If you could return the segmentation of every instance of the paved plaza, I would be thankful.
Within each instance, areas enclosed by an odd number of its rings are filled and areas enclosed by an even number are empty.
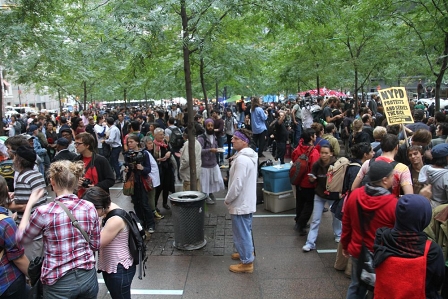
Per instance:
[[[132,286],[132,298],[194,299],[225,298],[316,298],[323,299],[344,298],[350,280],[342,273],[333,268],[337,245],[334,241],[331,225],[331,212],[324,213],[317,242],[317,249],[305,254],[301,249],[307,238],[300,235],[294,230],[294,210],[274,214],[264,209],[264,204],[257,205],[257,213],[254,214],[253,231],[256,256],[253,274],[235,274],[228,270],[229,265],[236,262],[231,260],[230,255],[233,251],[231,220],[223,201],[226,190],[216,194],[217,200],[216,205],[207,205],[205,212],[205,237],[207,244],[202,249],[191,251],[180,251],[173,246],[174,235],[173,222],[170,211],[160,210],[166,217],[157,222],[156,231],[147,242],[149,259],[146,264],[146,275],[141,281],[135,276]],[[116,184],[111,191],[112,200],[127,210],[133,209],[130,198],[122,195],[120,185]],[[99,273],[100,289],[98,298],[110,298]],[[180,190],[181,186],[175,187]]]

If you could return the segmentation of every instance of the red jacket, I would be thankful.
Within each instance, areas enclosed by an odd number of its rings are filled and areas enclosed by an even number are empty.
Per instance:
[[[293,163],[297,160],[300,155],[305,153],[309,150],[309,145],[304,145],[303,143],[303,139],[300,139],[299,145],[293,151],[291,156]],[[309,171],[311,172],[312,165],[319,160],[320,156],[320,155],[318,151],[315,146],[311,151],[308,161],[309,163]],[[307,175],[302,181],[299,186],[303,188],[315,188],[316,184],[317,183],[310,183]]]
[[[376,213],[370,223],[369,228],[364,235],[364,241],[368,249],[373,253],[373,244],[377,228],[386,227],[393,228],[395,224],[395,211],[397,203],[397,199],[393,194],[373,196],[368,195],[365,191],[365,187],[361,187],[354,190],[350,195],[344,205],[344,211],[342,223],[342,233],[340,241],[344,250],[348,250],[351,256],[358,258],[361,250],[362,242],[362,237],[360,227],[357,202],[359,202],[363,211]]]

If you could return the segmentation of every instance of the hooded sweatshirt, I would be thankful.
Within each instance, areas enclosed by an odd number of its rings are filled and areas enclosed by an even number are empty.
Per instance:
[[[258,154],[250,148],[245,148],[236,153],[230,171],[228,191],[224,201],[229,210],[229,213],[235,215],[242,215],[254,213],[256,210],[256,204],[257,198],[256,198],[257,168]]]
[[[348,251],[353,257],[358,258],[361,250],[363,240],[369,250],[373,253],[373,246],[376,230],[381,227],[387,227],[392,228],[395,224],[395,210],[397,203],[397,198],[387,190],[381,187],[372,186],[368,184],[366,186],[355,189],[350,195],[344,205],[344,211],[342,223],[342,229],[341,242],[343,249]],[[361,228],[358,213],[358,201],[362,209],[365,221],[369,218],[365,215],[373,215],[367,229],[364,233],[364,239],[361,233]]]
[[[448,203],[448,169],[442,168],[435,168],[430,165],[425,165],[421,170],[418,179],[420,183],[431,184],[432,186],[431,190],[432,192],[432,200],[441,204],[445,204]]]

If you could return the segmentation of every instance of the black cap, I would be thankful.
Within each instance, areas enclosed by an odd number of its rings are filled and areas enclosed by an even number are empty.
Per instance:
[[[16,155],[30,162],[35,163],[36,159],[36,154],[33,148],[32,148],[28,146],[19,146],[19,147],[16,151]]]

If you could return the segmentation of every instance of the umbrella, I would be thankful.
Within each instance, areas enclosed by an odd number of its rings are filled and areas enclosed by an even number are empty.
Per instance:
[[[231,96],[228,100],[227,98],[226,102],[235,102],[240,100],[241,99],[241,95],[235,95]]]

